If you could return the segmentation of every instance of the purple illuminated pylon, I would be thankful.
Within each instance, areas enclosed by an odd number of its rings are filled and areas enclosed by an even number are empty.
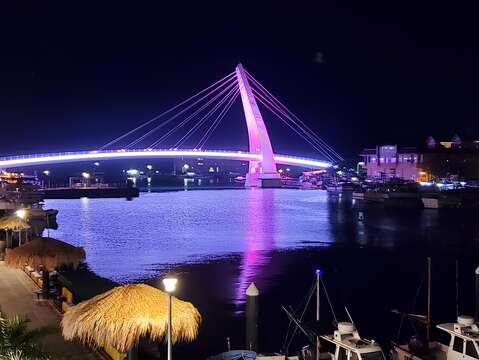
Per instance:
[[[271,143],[265,124],[244,70],[240,63],[236,68],[236,74],[238,81],[245,116],[248,130],[249,144],[249,151],[252,153],[257,153],[261,155],[262,161],[249,161],[249,171],[246,178],[246,186],[253,187],[257,186],[262,187],[281,187],[281,180],[276,167],[276,163],[273,156],[273,151]]]

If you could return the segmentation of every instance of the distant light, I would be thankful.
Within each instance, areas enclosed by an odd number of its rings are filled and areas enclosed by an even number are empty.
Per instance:
[[[321,274],[323,273],[321,269],[317,268],[315,271],[315,274],[319,275],[323,275]]]
[[[153,166],[151,165],[146,165],[146,167],[148,170],[152,170],[153,168]]]
[[[152,179],[153,178],[149,177],[147,179],[147,183],[150,184]]]
[[[175,278],[164,278],[162,281],[166,292],[171,293],[175,291],[178,280]]]
[[[185,170],[189,169],[189,165],[188,164],[184,164],[183,167]]]
[[[50,175],[50,171],[48,170],[44,170],[43,173],[45,176],[49,176]]]
[[[15,212],[16,216],[22,219],[25,219],[27,215],[27,211],[24,209],[20,209]]]
[[[466,182],[462,181],[460,183],[461,186],[465,186],[466,184]]]
[[[425,182],[423,181],[418,183],[422,186],[429,186],[434,185],[430,182]]]
[[[423,171],[422,172],[421,170],[420,175],[427,175],[427,172]]]
[[[351,177],[351,181],[358,181],[359,180],[358,177]]]
[[[281,169],[278,170],[279,173],[283,173],[283,170]]]
[[[83,178],[88,179],[90,178],[90,174],[86,172],[83,172],[82,175]]]
[[[289,172],[290,170],[290,168],[286,168],[286,171]]]
[[[436,186],[440,188],[443,187],[444,187],[445,184],[441,183],[437,183]]]
[[[126,171],[127,174],[131,176],[133,176],[138,175],[139,171],[136,169],[130,169]]]
[[[100,166],[100,163],[99,162],[94,162],[94,166],[98,166],[96,167]]]

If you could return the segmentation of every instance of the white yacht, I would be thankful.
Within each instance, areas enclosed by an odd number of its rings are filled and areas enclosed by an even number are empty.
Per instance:
[[[421,346],[417,347],[412,344],[404,345],[393,345],[392,352],[393,360],[421,360],[425,359],[432,360],[479,360],[479,327],[472,316],[459,316],[456,323],[437,324],[437,328],[449,334],[450,340],[448,345],[435,341],[431,341],[421,348]]]
[[[320,335],[321,339],[326,341],[335,347],[334,353],[320,353],[320,359],[345,360],[385,360],[384,354],[379,344],[373,340],[371,340],[360,337],[359,333],[354,324],[350,322],[338,322],[338,329],[334,331],[333,335]]]

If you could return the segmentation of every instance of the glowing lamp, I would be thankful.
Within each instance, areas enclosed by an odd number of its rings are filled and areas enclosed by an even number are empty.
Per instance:
[[[48,170],[44,170],[43,173],[45,176],[49,176],[50,175],[50,171]]]
[[[162,281],[166,292],[171,293],[175,291],[178,280],[175,278],[164,278]]]
[[[322,270],[318,268],[315,270],[315,274],[318,275],[322,275]]]
[[[16,216],[22,219],[25,219],[27,215],[27,211],[24,209],[20,209],[15,212]]]
[[[90,174],[86,172],[84,172],[83,171],[82,176],[84,179],[89,179],[90,178]]]
[[[153,168],[153,166],[152,165],[148,165],[145,167],[149,170],[152,170]]]

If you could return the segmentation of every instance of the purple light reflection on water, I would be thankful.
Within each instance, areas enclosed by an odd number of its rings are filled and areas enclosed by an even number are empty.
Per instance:
[[[136,200],[113,199],[48,200],[45,207],[59,209],[58,230],[50,231],[51,236],[85,248],[89,267],[98,275],[120,282],[138,281],[156,276],[179,264],[202,262],[235,254],[242,257],[239,277],[235,282],[239,285],[231,296],[234,302],[241,302],[246,288],[260,271],[263,277],[268,275],[269,253],[273,250],[307,246],[319,239],[327,242],[332,241],[326,193],[318,191],[303,191],[279,189],[250,190],[217,190],[159,193],[146,193]]]

